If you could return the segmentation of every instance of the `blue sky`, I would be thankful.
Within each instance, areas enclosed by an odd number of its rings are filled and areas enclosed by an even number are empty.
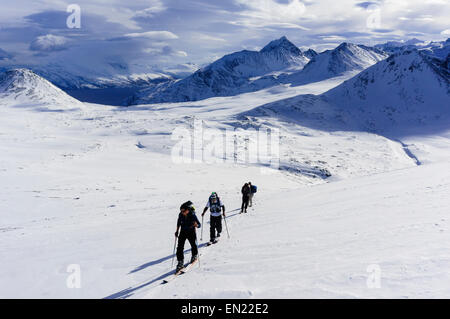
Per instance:
[[[293,43],[302,48],[313,48],[319,51],[334,47],[344,41],[367,44],[372,44],[415,37],[426,40],[442,40],[450,37],[450,5],[448,0],[381,0],[377,1],[329,0],[132,0],[125,1],[112,0],[4,0],[0,13],[0,60],[19,63],[47,63],[53,60],[99,62],[106,57],[125,63],[146,63],[156,65],[167,65],[190,62],[202,65],[231,52],[246,49],[259,49],[273,39],[286,35]],[[81,12],[81,28],[68,28],[66,21],[70,13],[66,12],[68,5],[74,3],[80,6]]]

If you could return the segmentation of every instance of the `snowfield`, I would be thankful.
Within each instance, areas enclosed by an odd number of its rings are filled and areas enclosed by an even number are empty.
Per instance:
[[[328,119],[329,105],[320,112],[303,110],[307,120],[292,111],[298,100],[315,99],[357,73],[300,86],[281,85],[260,91],[229,97],[218,97],[196,102],[147,105],[119,108],[101,105],[72,103],[61,92],[48,87],[38,104],[14,104],[11,89],[0,93],[7,94],[0,106],[0,254],[3,258],[0,268],[0,298],[347,298],[427,298],[450,297],[450,216],[450,127],[446,121],[439,122],[440,129],[421,134],[417,129],[393,136],[342,127],[326,121],[331,127],[320,127],[316,124]],[[172,132],[179,127],[190,128],[197,121],[202,121],[208,130],[242,130],[250,128],[277,128],[280,133],[280,167],[275,171],[259,165],[236,163],[175,163],[170,153],[177,141],[172,139]],[[199,215],[212,191],[217,191],[227,209],[227,221],[231,238],[227,238],[225,229],[217,246],[205,247],[209,231],[208,218],[203,221],[203,240],[200,244],[200,266],[166,285],[161,285],[162,280],[174,272],[171,264],[176,220],[181,203],[192,199]],[[237,214],[241,203],[240,188],[248,180],[259,187],[249,214]],[[79,269],[80,288],[71,288],[72,269]],[[67,107],[54,109],[48,106],[54,98],[65,101]],[[47,83],[33,77],[38,87]],[[240,145],[235,153],[245,152],[245,147]],[[191,257],[187,250],[185,260]]]

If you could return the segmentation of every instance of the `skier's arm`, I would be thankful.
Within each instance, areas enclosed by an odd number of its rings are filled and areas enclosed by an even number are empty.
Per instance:
[[[175,237],[178,237],[180,226],[177,226],[175,234]]]
[[[202,218],[208,209],[208,207],[205,207],[203,211],[202,216]]]
[[[225,211],[225,207],[223,204],[222,206],[223,216],[226,217]]]
[[[201,224],[198,219],[196,215],[194,215],[195,219],[194,223],[194,227],[199,228],[201,227]]]

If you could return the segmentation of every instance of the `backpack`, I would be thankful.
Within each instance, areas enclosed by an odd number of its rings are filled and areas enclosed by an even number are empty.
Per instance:
[[[212,200],[215,197],[211,196],[210,195],[209,200],[210,208],[211,212],[216,213],[220,213],[221,211],[220,199],[216,194],[215,198],[217,199],[216,203],[213,203]]]
[[[256,185],[252,185],[251,188],[251,193],[256,193],[257,191],[257,186]]]

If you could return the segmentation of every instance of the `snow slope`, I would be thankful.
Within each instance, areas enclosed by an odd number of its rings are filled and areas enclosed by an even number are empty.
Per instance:
[[[248,215],[233,215],[228,221],[232,237],[221,241],[211,248],[202,248],[202,266],[168,285],[161,286],[151,280],[164,272],[169,261],[136,270],[149,276],[139,276],[144,280],[131,287],[110,296],[116,298],[289,298],[423,298],[449,297],[450,293],[450,255],[444,244],[450,239],[450,222],[448,214],[450,202],[446,192],[450,191],[449,176],[449,162],[426,166],[418,167],[301,189],[281,192],[276,198],[264,192],[255,196],[256,205]],[[368,283],[372,269],[380,269],[380,288],[373,288]]]
[[[365,120],[365,125],[370,129],[384,130],[389,128],[401,126],[403,127],[432,126],[437,122],[443,121],[448,124],[450,112],[450,69],[439,60],[430,59],[420,52],[414,51],[406,51],[400,54],[394,55],[370,68],[339,86],[324,94],[325,99],[339,106],[352,116],[354,121]]]
[[[17,105],[29,107],[34,106],[59,107],[57,108],[70,109],[76,107],[82,107],[82,103],[71,97],[48,81],[29,70],[25,69],[15,69],[3,73],[0,77],[0,104],[7,105]]]

